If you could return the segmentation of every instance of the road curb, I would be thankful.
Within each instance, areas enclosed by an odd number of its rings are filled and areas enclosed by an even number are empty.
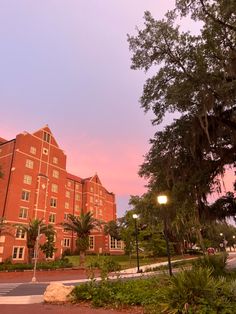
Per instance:
[[[35,295],[31,296],[2,296],[0,299],[0,304],[31,304],[42,303],[44,302],[43,295]]]

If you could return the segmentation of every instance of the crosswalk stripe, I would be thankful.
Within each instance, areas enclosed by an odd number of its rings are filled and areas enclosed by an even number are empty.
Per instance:
[[[0,296],[2,296],[6,295],[6,294],[14,289],[20,285],[20,283],[10,284],[11,283],[7,284],[9,283],[3,283],[5,284],[0,284]]]

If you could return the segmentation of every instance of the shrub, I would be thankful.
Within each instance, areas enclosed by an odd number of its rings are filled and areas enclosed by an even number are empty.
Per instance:
[[[65,259],[54,260],[56,261],[38,262],[37,265],[37,269],[52,269],[65,268],[72,267],[72,265],[67,258],[63,258]],[[33,264],[17,263],[14,264],[9,261],[0,264],[0,271],[16,271],[33,269],[34,265]]]
[[[227,253],[220,253],[222,254],[212,255],[205,255],[205,256],[200,258],[193,263],[194,266],[197,267],[204,267],[211,268],[212,270],[212,275],[215,276],[221,276],[226,274],[226,267],[228,255]]]
[[[111,257],[107,256],[102,256],[94,260],[93,260],[89,263],[88,267],[91,269],[92,268],[96,268],[100,269],[101,272],[101,276],[103,279],[107,278],[107,277],[110,272],[119,271],[121,268],[120,264]]]
[[[206,268],[196,267],[191,270],[186,270],[179,273],[170,279],[170,284],[161,288],[158,293],[160,297],[157,305],[161,305],[163,313],[192,313],[196,314],[219,313],[235,313],[236,301],[235,295],[233,293],[229,288],[229,284],[226,280],[221,278],[219,279],[212,277],[212,269]],[[155,308],[154,306],[152,313],[160,313],[160,311],[155,312]]]
[[[119,280],[115,281],[107,281],[97,282],[93,280],[91,282],[76,286],[72,292],[72,298],[75,303],[87,300],[90,300],[94,306],[98,307],[105,306],[112,306],[119,307],[117,306],[138,305],[143,305],[155,302],[155,295],[153,292],[161,285],[162,281],[160,277],[153,277],[148,279],[140,279],[124,281]]]
[[[99,283],[94,280],[88,283],[75,287],[72,292],[73,302],[90,301],[95,307],[108,306],[116,307],[121,306],[143,306],[148,314],[157,314],[161,313],[170,314],[178,313],[201,314],[218,313],[231,314],[235,313],[236,303],[236,280],[232,281],[228,281],[224,278],[214,278],[212,275],[212,270],[208,268],[195,267],[193,270],[186,270],[179,273],[172,277],[166,276],[159,276],[122,281],[123,280],[111,281],[105,280]]]

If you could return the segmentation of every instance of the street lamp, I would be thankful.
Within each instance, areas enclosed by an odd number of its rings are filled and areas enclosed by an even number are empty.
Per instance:
[[[222,233],[220,233],[220,236],[223,237],[223,247],[224,251],[226,251],[226,247],[228,242],[225,238],[225,235]]]
[[[132,215],[135,223],[135,234],[136,244],[136,248],[137,264],[137,273],[141,272],[140,271],[139,262],[139,254],[138,239],[138,232],[137,223],[138,215],[136,214],[134,214]]]
[[[164,220],[164,236],[166,243],[166,249],[168,260],[169,275],[172,276],[172,268],[171,264],[170,249],[168,236],[167,231],[167,224],[166,215],[164,212],[163,214]],[[163,213],[163,206],[166,205],[168,201],[168,199],[166,195],[160,195],[158,196],[157,197],[157,201],[161,208]]]
[[[32,280],[32,284],[33,283],[37,282],[36,275],[37,262],[38,256],[39,243],[40,235],[40,224],[38,224],[38,232],[35,244],[34,253],[34,261],[33,276],[31,282]]]

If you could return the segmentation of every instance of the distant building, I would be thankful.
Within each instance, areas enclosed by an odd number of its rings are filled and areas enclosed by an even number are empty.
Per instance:
[[[33,218],[43,218],[45,223],[54,225],[56,232],[55,242],[57,250],[54,257],[56,258],[61,257],[64,250],[75,251],[75,236],[70,232],[65,232],[60,224],[65,220],[68,214],[79,215],[83,212],[92,212],[94,217],[105,222],[116,219],[116,210],[115,195],[107,190],[102,184],[97,174],[91,177],[83,179],[67,172],[66,167],[66,155],[58,145],[48,126],[45,127],[31,134],[26,132],[17,135],[15,139],[8,141],[0,137],[0,161],[1,169],[4,175],[0,182],[0,217],[4,217],[8,223],[13,224],[19,223],[26,224]],[[10,258],[15,262],[27,261],[26,235],[18,232],[16,228],[14,235],[10,236],[3,234],[0,237],[0,262]],[[94,230],[90,237],[90,252],[101,253],[119,254],[123,252],[121,242],[111,238],[103,233],[102,228],[100,231]]]

